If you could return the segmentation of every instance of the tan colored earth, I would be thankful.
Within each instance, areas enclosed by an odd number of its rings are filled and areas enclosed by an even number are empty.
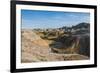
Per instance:
[[[51,50],[51,49],[48,44],[49,44],[47,40],[42,39],[41,37],[34,32],[32,31],[34,30],[22,30],[21,34],[22,32],[21,38],[22,36],[22,44],[21,42],[22,48],[21,46],[22,50],[21,48],[22,52],[21,50],[21,62],[24,63],[34,62],[49,61],[61,61],[76,60],[83,60],[90,59],[88,57],[83,55],[77,54],[65,54],[53,53]]]

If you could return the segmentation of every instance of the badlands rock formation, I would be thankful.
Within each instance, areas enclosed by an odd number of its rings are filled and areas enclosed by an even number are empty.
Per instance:
[[[67,60],[65,61],[70,60],[79,60],[90,59],[88,57],[83,55],[77,54],[76,53],[74,54],[58,53],[55,53],[51,51],[51,47],[49,46],[48,42],[47,42],[38,35],[32,30],[28,30],[26,29],[21,31],[22,35],[21,33],[22,40],[20,41],[22,41],[21,45],[22,45],[21,49],[22,47],[21,51],[22,49],[21,54],[21,62],[24,63],[36,62],[47,61],[64,61]]]

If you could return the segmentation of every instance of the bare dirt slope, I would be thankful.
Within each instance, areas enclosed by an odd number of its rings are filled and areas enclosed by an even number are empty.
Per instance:
[[[21,43],[22,47],[21,51],[22,49],[21,62],[24,63],[34,62],[49,61],[62,61],[67,60],[65,61],[70,60],[77,60],[88,59],[88,57],[82,55],[76,54],[61,54],[53,53],[51,52],[51,48],[49,47],[47,42],[45,40],[41,39],[39,35],[38,35],[34,32],[31,30],[22,30],[21,34],[22,32],[22,45]]]

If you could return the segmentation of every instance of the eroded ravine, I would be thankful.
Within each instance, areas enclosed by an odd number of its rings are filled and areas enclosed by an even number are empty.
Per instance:
[[[86,56],[75,53],[73,54],[74,53],[70,54],[64,53],[56,53],[52,52],[52,50],[50,46],[48,45],[51,43],[49,43],[43,39],[41,37],[31,30],[22,30],[21,34],[22,32],[22,49],[21,62],[23,63],[26,62],[24,63],[33,62],[50,61],[62,61],[67,60],[65,61],[70,60],[79,60],[90,59]],[[78,43],[73,43],[73,44],[70,48],[74,49],[76,45],[77,46],[79,43],[79,41],[76,42]],[[65,49],[64,50],[65,52]]]

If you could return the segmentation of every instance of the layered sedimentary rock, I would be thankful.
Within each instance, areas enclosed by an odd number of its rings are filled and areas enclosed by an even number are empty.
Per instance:
[[[80,60],[89,59],[87,56],[81,55],[77,53],[71,54],[72,53],[66,54],[68,53],[63,53],[63,50],[62,53],[58,53],[60,52],[56,53],[52,52],[52,47],[48,45],[51,45],[49,44],[38,35],[33,31],[31,30],[22,30],[21,34],[22,38],[21,42],[22,41],[21,45],[22,45],[21,49],[22,47],[21,51],[22,49],[21,54],[21,62],[23,63],[36,62],[51,61],[60,61],[75,60]],[[59,48],[60,47],[64,47],[64,44],[62,42],[58,42],[57,45],[59,46],[55,46]],[[70,45],[69,43],[69,47],[73,47]],[[70,43],[71,38],[69,41]],[[67,43],[66,40],[65,43]],[[74,38],[73,39],[74,41]],[[65,52],[65,49],[64,50]]]
[[[90,55],[90,36],[86,34],[82,35],[77,35],[67,36],[63,36],[59,37],[55,40],[56,41],[49,45],[53,48],[51,48],[53,52],[60,53],[64,53],[69,54],[76,53],[87,56],[89,57]]]

